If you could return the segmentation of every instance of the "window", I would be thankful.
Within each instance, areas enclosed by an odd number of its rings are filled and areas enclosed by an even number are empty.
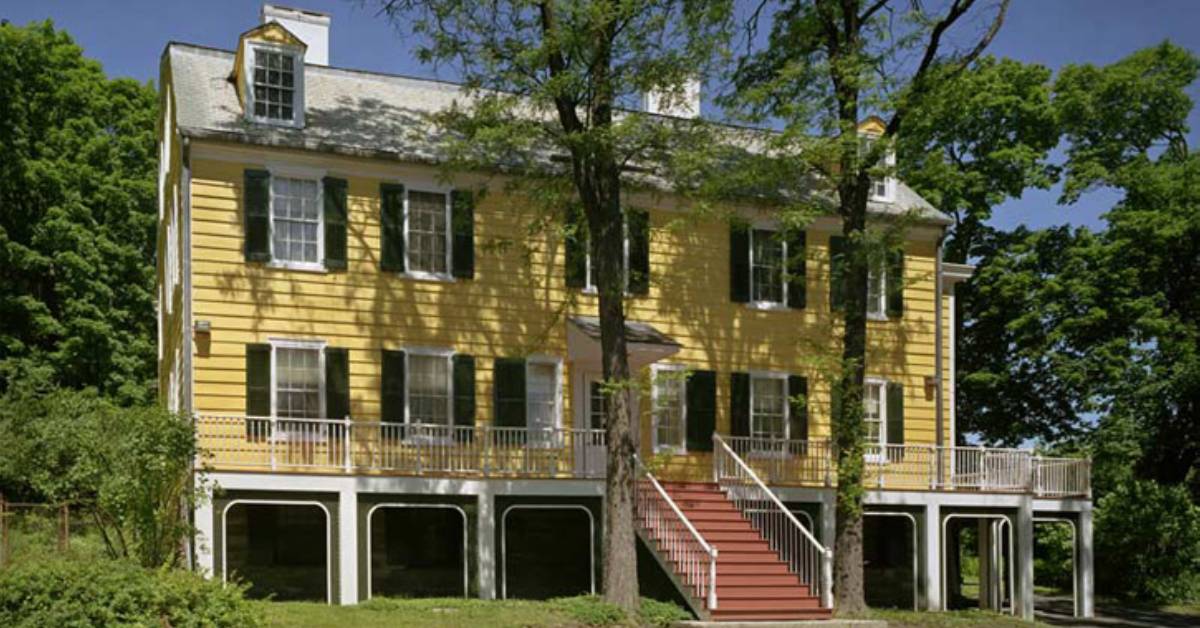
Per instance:
[[[868,447],[868,455],[880,452],[872,452],[869,447],[876,446],[884,446],[886,442],[887,405],[886,400],[886,382],[881,380],[866,380],[864,384],[863,400],[864,406],[864,414],[865,440]]]
[[[788,439],[787,430],[788,414],[787,377],[774,375],[754,375],[751,380],[751,406],[750,437],[758,439],[783,440]]]
[[[323,417],[321,348],[315,345],[309,346],[287,344],[275,346],[275,415],[281,418],[295,418],[314,419]]]
[[[751,232],[751,301],[760,304],[783,304],[786,300],[786,288],[784,280],[784,261],[787,257],[786,244],[775,231],[756,229]]]
[[[555,432],[559,425],[559,405],[558,366],[556,362],[530,360],[526,366],[526,392],[527,424],[531,437],[531,441],[542,444],[550,444],[556,436]]]
[[[451,399],[450,360],[449,355],[434,355],[414,353],[409,351],[407,364],[408,408],[408,423],[443,426],[452,424]]]
[[[683,370],[669,367],[656,367],[654,371],[653,404],[654,443],[656,451],[665,451],[682,452],[686,450],[686,432],[685,421],[686,413],[685,374]]]
[[[605,427],[608,404],[608,397],[604,391],[603,385],[599,380],[593,379],[589,381],[588,389],[589,393],[588,406],[588,410],[589,424],[591,429],[602,429]]]
[[[868,269],[867,315],[871,318],[887,318],[887,294],[886,283],[887,279],[886,266],[882,259],[872,263]]]
[[[303,119],[303,52],[293,48],[258,42],[249,45],[245,68],[247,80],[246,116],[253,121],[288,126],[301,126]]]
[[[415,272],[442,275],[448,274],[450,245],[449,214],[450,209],[447,194],[442,193],[410,190],[408,194],[407,235],[408,269]]]
[[[586,254],[585,258],[586,268],[586,279],[585,290],[594,292],[597,290],[596,275],[596,268],[593,263],[591,253],[590,239],[585,239],[584,243]],[[625,291],[628,292],[629,288],[629,256],[630,244],[627,223],[623,223],[623,231],[624,229],[622,268],[624,272],[624,278]]]
[[[322,243],[320,184],[317,180],[272,176],[271,181],[271,222],[272,244],[271,259],[289,265],[321,267]]]
[[[872,200],[887,202],[892,202],[894,179],[890,177],[872,176],[870,180],[870,196]],[[891,168],[895,166],[895,153],[889,150],[877,163],[875,168]],[[863,155],[867,154],[873,147],[878,138],[872,135],[862,136],[860,147]]]

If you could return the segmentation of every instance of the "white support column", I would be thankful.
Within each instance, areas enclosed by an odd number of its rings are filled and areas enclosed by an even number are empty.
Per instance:
[[[357,493],[354,487],[339,490],[338,525],[338,563],[340,584],[338,602],[343,605],[357,604],[359,600],[358,571],[359,566],[358,553],[358,520]]]
[[[921,547],[924,600],[924,609],[932,611],[944,610],[942,596],[943,575],[941,571],[942,537],[942,523],[939,503],[925,504],[925,510],[921,536]]]
[[[202,493],[196,506],[194,513],[195,535],[194,539],[195,551],[195,570],[208,579],[214,576],[214,558],[215,528],[211,486],[202,486],[198,474],[195,480]]]
[[[1020,502],[1015,523],[1015,563],[1016,587],[1014,604],[1018,617],[1031,622],[1034,618],[1034,558],[1033,502],[1031,497],[1024,497]]]
[[[1092,505],[1089,501],[1079,513],[1076,534],[1076,558],[1078,562],[1076,570],[1077,613],[1080,618],[1094,618],[1094,561],[1093,544]]]
[[[495,599],[497,578],[495,556],[495,507],[494,496],[489,489],[484,488],[477,497],[476,531],[478,594],[481,599]]]

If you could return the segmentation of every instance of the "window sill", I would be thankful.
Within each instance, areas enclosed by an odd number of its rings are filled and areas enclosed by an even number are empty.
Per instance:
[[[245,118],[249,123],[280,128],[291,129],[304,129],[304,124],[302,120],[292,120],[290,121],[277,119],[258,117],[250,115]]]
[[[447,283],[456,283],[458,279],[447,273],[434,273],[423,271],[405,271],[407,272],[395,273],[396,276],[403,278],[420,281]]]
[[[654,449],[655,454],[666,454],[676,456],[682,456],[688,453],[685,447],[669,445],[657,445]]]
[[[598,296],[599,294],[598,289],[594,286],[580,288],[580,292],[585,295],[592,296]],[[625,290],[622,294],[624,298],[632,298],[646,295],[636,295]]]
[[[297,262],[273,260],[266,264],[267,268],[324,274],[330,271],[322,263]]]
[[[759,302],[747,302],[746,307],[752,310],[765,311],[789,311],[793,308],[789,308],[786,304],[779,302],[771,302],[761,301]]]
[[[886,314],[874,314],[868,313],[867,318],[868,321],[883,322],[887,322],[891,320]]]

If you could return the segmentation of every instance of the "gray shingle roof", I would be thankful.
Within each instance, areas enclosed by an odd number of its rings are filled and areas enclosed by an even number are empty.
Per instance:
[[[172,42],[165,52],[170,65],[178,128],[183,135],[191,137],[425,163],[436,163],[442,158],[439,130],[426,116],[467,100],[461,85],[439,81],[313,65],[305,65],[305,127],[300,130],[246,122],[233,84],[229,81],[235,59],[234,52]],[[916,208],[924,219],[937,224],[950,224],[952,220],[900,181],[894,203],[869,203],[869,212],[896,215]]]
[[[626,321],[625,326],[625,334],[627,343],[649,344],[676,347],[682,346],[677,342],[649,324],[640,322]],[[568,320],[587,336],[597,342],[600,341],[601,333],[599,319],[595,317],[583,316],[571,316]]]

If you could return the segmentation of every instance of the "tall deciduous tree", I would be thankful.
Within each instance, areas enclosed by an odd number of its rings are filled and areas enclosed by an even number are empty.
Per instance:
[[[862,568],[862,522],[864,433],[862,398],[866,336],[868,270],[872,253],[866,225],[872,178],[889,174],[884,157],[894,146],[895,139],[907,117],[926,103],[939,84],[953,80],[983,53],[1003,22],[1008,0],[990,3],[990,12],[973,0],[953,0],[928,11],[922,4],[898,0],[798,0],[760,3],[751,16],[747,52],[733,74],[737,92],[727,99],[733,108],[757,120],[776,119],[783,127],[770,153],[792,161],[791,180],[805,179],[832,201],[832,211],[841,219],[846,243],[842,278],[844,314],[840,371],[834,386],[833,438],[837,454],[838,476],[834,578],[838,611],[847,615],[865,611]],[[954,28],[975,12],[986,13],[981,32],[970,34],[971,42],[963,49],[950,43],[965,27]],[[858,125],[870,113],[883,118],[883,131],[864,149]],[[761,21],[770,25],[764,42],[756,35]]]
[[[627,285],[623,259],[626,167],[658,160],[673,123],[626,108],[647,92],[657,92],[678,103],[689,80],[695,79],[718,49],[728,9],[725,2],[686,2],[675,0],[521,0],[479,3],[468,0],[391,0],[381,3],[389,16],[425,39],[418,53],[427,62],[451,62],[458,67],[470,98],[464,106],[438,116],[438,121],[459,144],[448,151],[457,163],[470,167],[502,168],[535,196],[582,210],[598,294],[603,376],[610,392],[605,421],[608,448],[603,555],[603,585],[605,598],[628,609],[637,605],[633,509],[635,439],[628,395],[632,382],[626,349],[624,293]]]
[[[155,355],[154,290],[155,195],[157,98],[153,87],[126,79],[108,80],[97,62],[85,58],[70,36],[47,22],[26,26],[0,25],[0,200],[0,392],[22,378],[76,388],[89,386],[130,401],[151,398]]]

